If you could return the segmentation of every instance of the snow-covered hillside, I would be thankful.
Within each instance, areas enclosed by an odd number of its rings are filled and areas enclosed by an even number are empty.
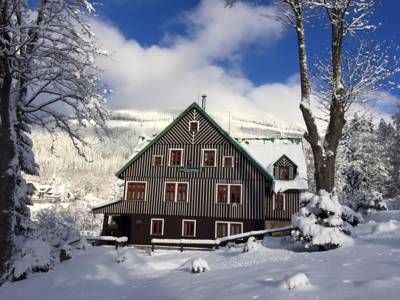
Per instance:
[[[52,270],[47,273],[31,275],[28,280],[6,284],[0,288],[0,299],[21,299],[44,300],[57,298],[61,300],[74,299],[169,299],[342,299],[398,299],[400,292],[400,274],[399,270],[400,248],[400,211],[378,212],[369,217],[366,223],[356,228],[354,234],[355,240],[352,246],[329,251],[309,253],[303,252],[295,245],[288,245],[283,238],[266,238],[261,245],[246,253],[242,253],[242,246],[210,252],[191,251],[185,252],[158,250],[152,255],[145,251],[127,247],[118,251],[111,247],[89,247],[87,251],[76,250],[72,260],[59,264]],[[191,274],[191,261],[196,258],[202,258],[208,263],[210,270],[204,273]]]

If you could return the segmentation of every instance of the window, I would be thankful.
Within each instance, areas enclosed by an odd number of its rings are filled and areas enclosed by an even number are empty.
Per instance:
[[[177,183],[177,199],[178,203],[180,201],[186,202],[187,200],[187,196],[188,184],[186,183]]]
[[[228,202],[228,185],[217,184],[217,203],[223,203],[227,204]]]
[[[199,131],[199,122],[197,121],[190,121],[189,124],[189,131],[191,132],[195,132]]]
[[[162,162],[163,156],[161,155],[154,155],[153,158],[153,166],[162,166]]]
[[[189,183],[185,182],[166,182],[165,185],[165,198],[164,198],[166,202],[187,202],[188,200],[188,191]]]
[[[185,237],[195,237],[196,235],[196,221],[194,220],[182,220],[182,236]]]
[[[274,210],[285,210],[285,199],[284,194],[280,193],[279,193],[275,195]]]
[[[219,204],[241,204],[242,200],[241,198],[242,194],[242,185],[240,184],[217,184],[216,193],[216,203]]]
[[[164,219],[151,219],[150,234],[153,235],[162,236],[164,233]]]
[[[203,153],[202,166],[207,167],[215,167],[216,165],[216,149],[203,149]]]
[[[232,235],[241,234],[243,231],[243,223],[235,222],[228,222],[216,221],[216,225],[215,234],[216,238],[219,238],[228,236]]]
[[[146,186],[146,182],[127,182],[126,193],[126,200],[144,201],[145,200]]]
[[[241,185],[230,185],[230,203],[240,204],[241,202]]]
[[[242,232],[242,223],[232,223],[234,222],[230,223],[230,235],[232,235],[241,234]]]
[[[183,149],[172,149],[170,150],[169,165],[172,166],[182,166],[183,156]]]
[[[279,179],[282,180],[288,180],[290,179],[289,174],[289,167],[284,167],[280,166],[279,169]]]
[[[233,156],[224,156],[223,161],[223,167],[230,168],[234,167],[233,166]]]
[[[217,222],[216,225],[216,238],[220,238],[223,237],[228,236],[228,223],[226,222]]]
[[[165,190],[165,201],[168,202],[174,202],[175,200],[175,190],[176,184],[174,183],[166,183]]]
[[[274,167],[274,177],[279,180],[292,180],[295,178],[297,166],[287,157],[284,154],[279,160],[275,162]]]

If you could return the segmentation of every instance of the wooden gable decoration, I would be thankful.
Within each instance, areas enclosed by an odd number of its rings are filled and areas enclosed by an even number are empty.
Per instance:
[[[275,179],[284,180],[292,180],[295,178],[297,171],[297,165],[285,155],[284,155],[274,163],[273,174]],[[288,179],[283,179],[280,173],[282,169],[284,169],[288,171]]]

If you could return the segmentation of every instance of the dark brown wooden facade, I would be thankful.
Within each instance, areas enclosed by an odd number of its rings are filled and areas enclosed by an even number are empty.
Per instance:
[[[198,105],[194,103],[118,172],[117,176],[125,180],[124,198],[120,201],[95,208],[94,212],[117,218],[123,223],[124,230],[111,232],[110,227],[104,226],[104,234],[128,235],[130,244],[149,244],[151,240],[151,219],[164,219],[164,234],[157,238],[167,238],[171,239],[182,238],[182,219],[196,220],[196,238],[205,239],[215,239],[216,221],[227,221],[243,223],[243,231],[264,229],[265,220],[290,220],[291,215],[299,209],[299,191],[289,191],[285,193],[284,202],[284,209],[277,210],[274,206],[274,196],[271,190],[273,178],[238,144],[205,113]],[[233,184],[241,186],[241,199],[240,204],[223,204],[217,203],[217,184]],[[188,183],[187,196],[187,201],[181,202],[177,201],[169,202],[165,201],[166,186],[167,182],[177,182]],[[145,195],[144,200],[126,200],[126,190],[128,182],[145,182]],[[203,167],[203,152],[206,148],[215,150],[215,167]],[[181,166],[169,166],[172,149],[183,149]],[[233,156],[233,167],[223,167],[224,156]],[[161,156],[161,166],[153,164],[156,156]],[[195,126],[190,124],[194,122],[199,123]]]

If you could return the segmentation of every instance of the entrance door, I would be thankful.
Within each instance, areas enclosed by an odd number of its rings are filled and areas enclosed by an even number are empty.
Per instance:
[[[121,216],[117,218],[117,234],[115,234],[119,237],[126,237],[128,238],[128,242],[130,242],[131,224],[130,216]]]
[[[149,232],[145,232],[145,223],[144,225],[145,220],[144,219],[139,217],[140,218],[135,218],[131,221],[133,222],[132,226],[133,230],[132,237],[132,243],[135,244],[147,244],[148,242],[145,237],[149,237]]]

